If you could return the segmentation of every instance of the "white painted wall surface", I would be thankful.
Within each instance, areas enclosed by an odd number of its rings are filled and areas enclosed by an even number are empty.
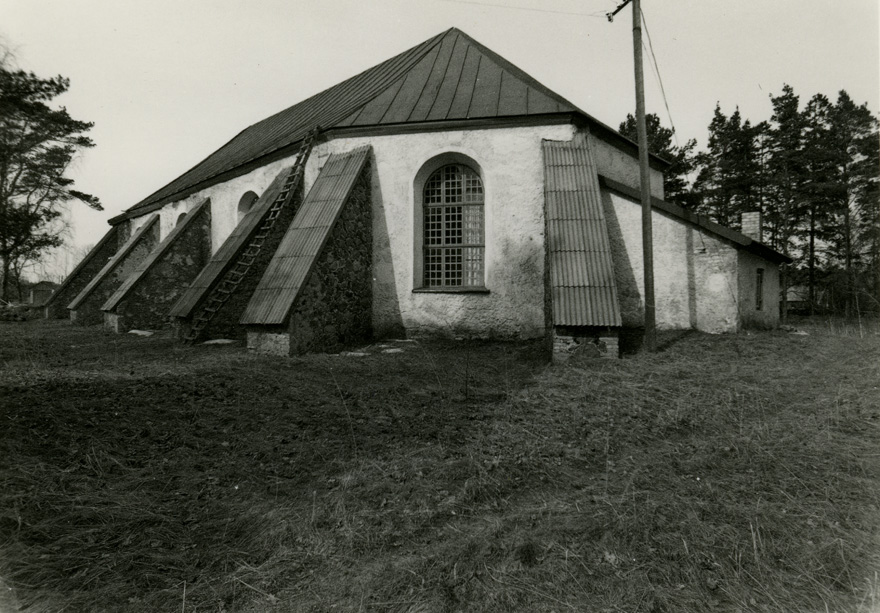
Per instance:
[[[572,125],[450,131],[334,139],[316,146],[305,169],[306,193],[329,155],[368,144],[373,148],[372,180],[373,212],[374,325],[378,334],[404,329],[409,333],[530,338],[544,335],[544,187],[542,139],[569,141],[576,131]],[[416,258],[421,258],[419,216],[421,186],[413,184],[420,169],[434,157],[453,152],[470,157],[479,165],[485,189],[485,276],[489,294],[413,293],[421,284]],[[173,229],[180,214],[191,210],[206,197],[212,200],[212,252],[216,252],[237,224],[237,205],[244,192],[262,193],[282,169],[294,163],[295,154],[228,181],[207,188],[160,209],[161,239]],[[657,320],[665,327],[687,327],[687,284],[678,273],[684,270],[684,254],[672,249],[658,255],[657,270],[665,271],[657,299],[662,301]],[[637,188],[639,177],[637,160],[599,139],[592,139],[599,173]],[[625,243],[637,269],[636,277],[641,288],[641,244],[638,205],[615,203],[626,228]],[[671,245],[680,239],[681,224],[658,218],[656,231],[669,236],[663,242]],[[663,197],[662,174],[652,170],[652,194]],[[132,233],[148,218],[132,219]],[[720,286],[710,274],[705,283]]]
[[[216,252],[238,223],[237,208],[242,195],[251,190],[260,196],[282,169],[293,164],[296,156],[292,156],[270,163],[241,176],[194,193],[182,199],[165,205],[158,212],[160,216],[160,240],[164,239],[176,225],[180,214],[191,211],[206,198],[211,198],[212,230],[211,228],[212,253]],[[132,233],[145,222],[149,214],[131,220]]]
[[[635,189],[640,189],[640,170],[637,156],[633,157],[599,138],[593,137],[591,141],[592,149],[599,174],[629,186]],[[663,175],[660,171],[650,168],[650,184],[652,196],[663,199],[664,195]]]
[[[492,129],[381,136],[332,140],[316,148],[306,168],[306,188],[310,186],[327,154],[347,151],[367,143],[373,146],[374,326],[379,334],[404,327],[409,334],[453,334],[529,338],[544,335],[544,216],[542,139],[570,140],[575,132],[572,125],[553,126]],[[415,259],[420,257],[416,208],[421,206],[420,187],[413,184],[421,167],[435,157],[450,152],[462,153],[479,163],[485,192],[485,269],[487,294],[412,293],[421,283],[416,277]]]
[[[656,317],[658,329],[694,329],[715,333],[735,331],[738,325],[737,310],[737,249],[719,239],[655,209],[652,216],[653,234]],[[643,265],[640,204],[614,192],[603,190],[603,198],[615,262],[615,269],[624,326],[643,326],[644,310],[644,269]]]

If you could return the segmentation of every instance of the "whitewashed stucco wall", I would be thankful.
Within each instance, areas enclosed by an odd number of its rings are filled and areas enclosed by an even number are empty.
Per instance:
[[[293,164],[295,159],[294,155],[287,158],[269,163],[246,174],[209,187],[194,193],[180,200],[167,204],[158,211],[160,218],[160,239],[164,239],[175,226],[180,215],[191,210],[206,198],[210,198],[211,204],[212,225],[211,230],[212,252],[216,252],[238,223],[238,205],[241,197],[250,190],[260,196],[282,169]],[[131,220],[131,229],[132,233],[149,218],[149,214]]]
[[[591,143],[597,168],[599,174],[634,188],[640,190],[640,171],[638,158],[631,155],[596,137],[592,137]],[[652,196],[663,199],[664,197],[663,173],[655,169],[651,168],[649,172],[651,192]]]
[[[738,264],[736,248],[714,236],[655,209],[652,216],[654,257],[656,319],[658,328],[675,329],[693,328],[712,333],[735,331],[737,327]],[[604,189],[603,198],[615,263],[615,269],[624,326],[642,326],[644,317],[644,281],[641,226],[641,205],[633,200]]]
[[[374,326],[378,334],[403,330],[412,335],[440,333],[458,335],[530,338],[545,334],[544,291],[544,250],[543,139],[569,141],[576,131],[573,125],[550,126],[480,129],[332,139],[316,146],[305,168],[306,193],[329,155],[364,145],[372,145]],[[478,165],[485,188],[485,271],[487,294],[413,292],[420,287],[420,185],[416,184],[417,173],[434,159],[450,152],[469,157]],[[688,293],[687,260],[678,243],[683,240],[683,224],[655,214],[658,249],[658,323],[665,327],[686,327],[696,317],[702,329],[723,329],[728,316],[716,306],[708,307]],[[168,235],[182,212],[188,212],[206,197],[212,200],[212,250],[216,252],[238,223],[237,208],[241,196],[250,190],[260,195],[282,169],[294,163],[293,155],[227,181],[207,188],[160,209],[161,239]],[[614,207],[622,232],[623,256],[636,282],[631,291],[642,294],[640,211],[638,205],[614,195]],[[603,141],[592,138],[598,173],[636,188],[639,182],[638,160]],[[662,173],[652,170],[652,194],[663,196]],[[704,281],[718,294],[727,286],[707,271]],[[131,220],[132,233],[147,219],[148,215]]]
[[[528,338],[545,334],[544,297],[544,228],[542,139],[570,140],[575,132],[572,125],[553,126],[490,129],[334,139],[317,147],[306,168],[306,186],[310,186],[327,155],[370,143],[373,148],[373,218],[374,326],[379,334],[404,328],[409,334],[454,334]],[[414,184],[421,168],[436,157],[452,152],[465,155],[478,163],[485,189],[485,275],[488,294],[413,293],[420,285],[416,258],[420,258],[418,218],[421,186]]]

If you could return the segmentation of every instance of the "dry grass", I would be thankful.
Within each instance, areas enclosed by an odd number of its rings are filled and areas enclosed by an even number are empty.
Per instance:
[[[880,607],[880,435],[880,338],[874,321],[849,329],[819,321],[799,324],[809,335],[774,333],[713,337],[697,334],[665,334],[662,353],[617,361],[588,361],[547,367],[539,346],[478,343],[409,344],[403,353],[275,359],[248,356],[240,347],[178,347],[168,337],[123,337],[46,322],[0,324],[0,575],[26,611],[402,611],[875,611]]]

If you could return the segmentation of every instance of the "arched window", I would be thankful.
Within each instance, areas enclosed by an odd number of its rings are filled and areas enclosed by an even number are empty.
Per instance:
[[[427,180],[423,192],[423,288],[484,287],[484,195],[482,182],[479,175],[471,168],[463,164],[448,164],[434,171]]]
[[[237,212],[238,212],[238,221],[240,222],[253,206],[258,199],[258,195],[252,191],[247,191],[239,200]]]
[[[175,226],[177,226],[181,224],[184,220],[186,218],[187,214],[185,211],[178,216]]]

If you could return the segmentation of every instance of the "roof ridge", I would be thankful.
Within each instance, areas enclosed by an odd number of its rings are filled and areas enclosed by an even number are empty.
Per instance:
[[[294,107],[314,99],[332,90],[352,81],[385,64],[389,64],[407,54],[414,51],[420,47],[424,46],[416,58],[409,60],[410,67],[422,59],[435,45],[439,43],[449,30],[447,30],[401,52],[331,86],[277,112],[249,126],[245,130],[255,127],[281,115]],[[387,85],[382,86],[378,95],[400,79],[405,77],[408,72],[404,71],[400,74],[394,76]],[[363,106],[363,104],[353,106],[343,117],[351,113],[359,106]],[[368,102],[376,96],[372,96]],[[395,71],[401,69],[396,67]]]
[[[533,87],[556,102],[564,104],[576,111],[589,116],[587,113],[565,98],[552,90],[502,56],[492,50],[470,36],[466,33],[453,27],[462,36],[502,69],[512,73],[515,76],[525,81],[527,85]]]

